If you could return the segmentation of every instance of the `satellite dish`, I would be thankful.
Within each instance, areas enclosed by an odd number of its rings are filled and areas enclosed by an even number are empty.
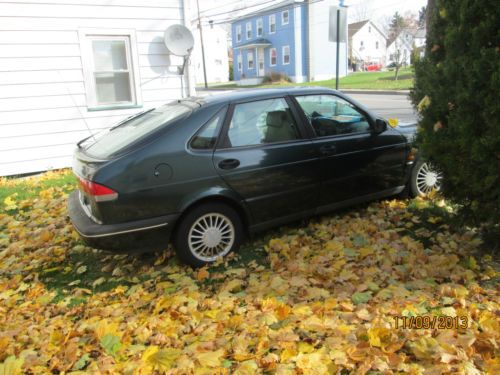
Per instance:
[[[194,39],[192,34],[188,28],[184,26],[179,24],[169,26],[164,33],[164,43],[167,49],[171,54],[185,57],[189,56],[193,48],[194,44]]]

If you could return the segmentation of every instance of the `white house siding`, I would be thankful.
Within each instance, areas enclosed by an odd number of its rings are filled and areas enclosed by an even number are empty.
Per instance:
[[[336,73],[336,42],[329,42],[329,25],[330,7],[339,5],[338,0],[326,0],[317,2],[311,1],[309,5],[309,55],[308,65],[310,70],[311,81],[316,81],[334,78]],[[340,43],[340,49],[339,58],[340,56],[339,73],[340,77],[347,75],[347,43]],[[345,33],[347,36],[347,24]]]
[[[227,32],[222,26],[204,26],[203,33],[207,80],[208,83],[225,82],[229,81],[229,72]],[[193,64],[195,68],[195,79],[197,84],[204,84],[203,60],[202,55],[200,37],[198,30],[194,32],[195,42],[195,47],[193,51]]]
[[[181,81],[176,68],[182,64],[182,59],[168,54],[163,42],[163,32],[169,25],[178,23],[185,24],[184,0],[35,0],[29,1],[11,0],[0,2],[0,175],[12,175],[70,166],[75,143],[93,132],[108,128],[125,117],[145,109],[158,106],[170,100],[181,97]],[[135,32],[137,60],[132,73],[138,77],[138,93],[142,98],[142,105],[136,108],[89,111],[80,46],[79,33],[83,29],[130,30]]]
[[[374,62],[381,64],[385,66],[386,60],[386,44],[387,44],[385,36],[370,22],[368,22],[359,29],[352,37],[350,48],[352,49],[352,54],[353,58],[360,59],[367,63]],[[361,46],[361,42],[363,42],[363,46]],[[376,47],[378,42],[378,48]]]

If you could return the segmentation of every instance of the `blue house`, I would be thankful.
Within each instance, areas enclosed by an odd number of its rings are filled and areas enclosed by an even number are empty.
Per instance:
[[[241,85],[249,85],[261,83],[264,77],[274,72],[285,74],[294,82],[301,82],[330,79],[336,75],[336,43],[329,41],[331,11],[339,5],[339,0],[308,1],[287,0],[245,15],[231,22],[234,71],[234,80]],[[340,76],[347,75],[347,43],[340,43]]]

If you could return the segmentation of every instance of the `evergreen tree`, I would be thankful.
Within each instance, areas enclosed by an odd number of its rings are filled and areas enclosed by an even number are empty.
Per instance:
[[[462,217],[469,223],[482,224],[482,228],[498,235],[500,219],[500,68],[500,3],[496,0],[433,0],[428,9],[426,56],[415,64],[415,84],[411,94],[413,103],[418,109],[421,115],[417,140],[421,152],[443,172],[443,191],[448,198],[460,205]]]
[[[425,27],[426,13],[426,9],[428,9],[424,6],[419,10],[418,21],[418,26],[422,28],[423,27]]]

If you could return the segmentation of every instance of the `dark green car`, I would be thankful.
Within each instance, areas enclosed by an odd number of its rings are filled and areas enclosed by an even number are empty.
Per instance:
[[[336,91],[317,88],[292,88],[239,91],[212,97],[183,99],[137,115],[122,122],[103,135],[90,137],[80,142],[75,153],[73,169],[80,182],[80,189],[70,195],[69,213],[76,230],[93,247],[118,251],[140,251],[164,248],[171,237],[180,259],[196,267],[211,262],[237,248],[247,234],[342,207],[400,193],[406,188],[416,185],[415,164],[411,146],[415,125],[396,129],[358,103]]]

